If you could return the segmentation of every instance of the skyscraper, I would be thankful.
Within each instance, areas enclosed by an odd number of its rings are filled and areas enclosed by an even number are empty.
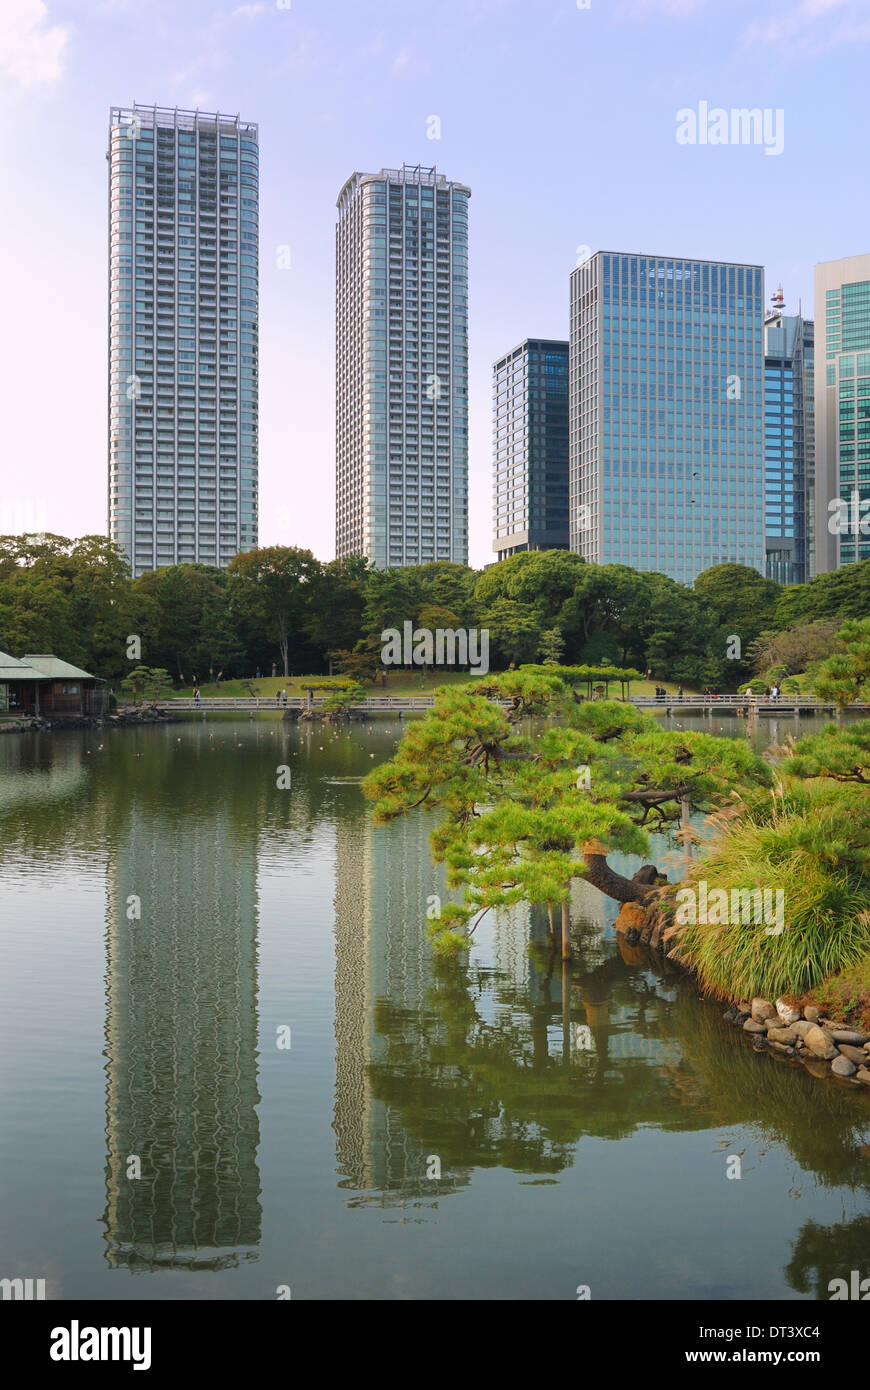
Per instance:
[[[467,455],[468,451],[467,282],[469,188],[440,176],[433,167],[405,166],[372,175],[353,173],[339,193],[336,241],[337,323],[336,555],[364,554],[377,567],[413,565],[438,560],[467,561]]]
[[[819,365],[815,375],[816,458],[816,573],[826,572],[848,563],[870,558],[870,253],[818,264],[815,268],[815,320],[819,334]]]
[[[643,570],[660,571],[687,585],[708,566],[733,561],[764,571],[763,336],[763,275],[761,267],[599,251],[571,273],[569,404],[571,547],[596,563],[621,563]]]
[[[108,159],[110,168],[109,384],[109,535],[125,549],[135,575],[160,566],[195,561],[225,567],[237,552],[257,545],[258,249],[258,128],[234,116],[135,105],[111,110]]]
[[[493,394],[494,550],[500,560],[519,551],[542,549],[568,549],[568,342],[528,339],[493,364]]]
[[[772,299],[772,309],[765,317],[765,526],[766,576],[781,584],[802,583],[812,577],[813,492],[814,484],[814,324],[798,315],[785,315],[781,285]]]

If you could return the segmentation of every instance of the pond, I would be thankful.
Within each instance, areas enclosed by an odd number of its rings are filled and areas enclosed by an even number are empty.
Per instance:
[[[358,780],[392,752],[403,726],[389,720],[331,730],[210,717],[160,727],[4,736],[0,741],[0,1109],[0,1277],[45,1278],[48,1298],[275,1299],[283,1286],[296,1299],[574,1299],[585,1284],[594,1298],[828,1298],[828,1280],[866,1265],[870,1246],[870,1097],[856,1088],[814,1079],[796,1064],[755,1053],[683,976],[613,934],[616,906],[582,883],[572,901],[574,958],[566,971],[545,949],[546,918],[522,908],[482,922],[466,968],[438,966],[426,939],[426,908],[446,891],[426,845],[433,820],[422,813],[376,830]],[[765,744],[814,725],[787,716],[777,720],[687,719],[687,725]]]

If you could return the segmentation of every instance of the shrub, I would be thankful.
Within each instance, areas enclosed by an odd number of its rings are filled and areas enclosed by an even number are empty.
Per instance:
[[[768,802],[742,803],[732,817],[719,816],[708,854],[694,867],[682,887],[696,887],[703,878],[709,896],[716,889],[734,889],[784,892],[784,929],[779,935],[764,922],[686,923],[678,926],[676,940],[682,957],[697,973],[704,987],[715,995],[741,1000],[759,994],[771,999],[808,990],[831,976],[853,968],[870,953],[870,795],[818,781],[775,793]]]

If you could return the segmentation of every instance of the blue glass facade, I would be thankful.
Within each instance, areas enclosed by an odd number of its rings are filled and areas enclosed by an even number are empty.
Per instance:
[[[494,550],[500,560],[521,550],[569,548],[568,503],[568,342],[528,339],[493,365],[493,394]]]
[[[781,584],[802,583],[812,577],[811,547],[814,440],[813,435],[813,323],[796,316],[773,313],[765,323],[765,523],[766,575]]]
[[[818,264],[815,269],[815,320],[820,337],[818,350],[819,364],[815,380],[816,434],[816,548],[818,573],[870,558],[870,255],[866,254]]]
[[[591,560],[662,572],[686,584],[711,565],[733,561],[764,571],[763,332],[763,278],[762,267],[600,252],[572,272],[570,362],[570,479],[571,547]]]

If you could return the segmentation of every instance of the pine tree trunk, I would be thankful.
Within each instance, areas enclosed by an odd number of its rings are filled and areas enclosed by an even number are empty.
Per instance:
[[[619,874],[608,865],[605,854],[597,851],[588,850],[584,847],[583,856],[587,869],[586,879],[607,896],[619,902],[644,902],[650,894],[650,885],[639,882]]]

